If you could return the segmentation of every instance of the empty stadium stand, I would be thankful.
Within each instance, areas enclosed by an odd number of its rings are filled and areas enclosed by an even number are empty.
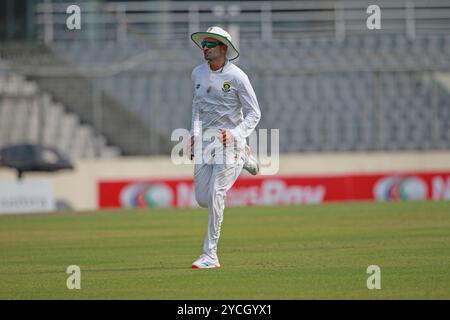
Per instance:
[[[41,89],[47,91],[57,101],[64,105],[67,110],[78,115],[82,123],[89,125],[97,132],[105,136],[110,144],[119,147],[123,155],[133,155],[168,152],[169,148],[166,137],[154,131],[141,119],[140,115],[136,113],[130,108],[119,103],[115,97],[94,86],[90,78],[78,71],[76,67],[66,62],[63,57],[59,57],[49,48],[43,44],[16,43],[0,47],[0,57],[8,61],[11,67],[26,75],[28,79],[35,81]],[[43,72],[29,72],[39,67]],[[62,68],[63,72],[51,72]]]
[[[38,143],[56,148],[73,159],[101,157],[115,157],[120,155],[120,150],[116,147],[108,146],[104,137],[95,133],[90,126],[82,124],[78,116],[65,110],[64,106],[55,102],[49,94],[41,90],[34,82],[26,80],[20,75],[14,73],[0,74],[0,148],[11,145],[25,143]]]
[[[250,76],[259,100],[263,115],[259,128],[280,128],[281,152],[436,149],[450,148],[449,118],[432,116],[442,113],[449,108],[449,102],[441,98],[447,90],[431,78],[435,71],[450,71],[450,35],[422,36],[410,41],[403,35],[389,35],[363,36],[353,35],[340,42],[332,38],[321,37],[282,40],[266,43],[256,40],[245,41],[239,64]],[[62,42],[54,45],[54,50],[75,64],[88,68],[97,65],[111,65],[132,59],[147,51],[149,58],[148,62],[126,71],[96,80],[99,86],[128,106],[159,131],[169,136],[174,128],[189,128],[190,122],[192,91],[190,76],[191,69],[201,62],[201,53],[194,45],[173,47],[168,54],[167,49],[154,49],[150,45],[129,43],[125,47],[112,43],[86,45],[81,42]],[[432,98],[438,91],[440,99]]]
[[[14,68],[50,95],[58,105],[77,116],[82,124],[120,150],[122,155],[169,154],[173,143],[169,140],[173,130],[179,128],[189,129],[193,88],[190,78],[192,69],[203,61],[201,51],[188,39],[189,32],[203,29],[216,22],[227,24],[227,19],[240,27],[240,58],[237,64],[249,75],[260,103],[262,118],[258,128],[280,129],[280,152],[293,152],[408,150],[437,150],[450,148],[450,88],[436,77],[450,77],[450,5],[444,1],[436,0],[426,2],[383,1],[383,8],[389,18],[380,30],[369,31],[365,25],[366,14],[364,3],[359,1],[346,1],[337,6],[334,1],[238,2],[241,12],[232,17],[214,16],[213,4],[206,1],[192,5],[184,2],[118,3],[80,5],[85,12],[96,15],[101,23],[87,25],[83,32],[70,32],[60,27],[64,19],[50,19],[65,14],[63,4],[52,6],[54,17],[48,14],[49,7],[44,4],[36,5],[36,37],[43,42],[0,46],[0,56]],[[346,15],[339,16],[345,6]]]

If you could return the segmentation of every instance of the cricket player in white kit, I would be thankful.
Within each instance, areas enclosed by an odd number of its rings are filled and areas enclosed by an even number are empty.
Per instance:
[[[192,107],[191,140],[190,150],[198,157],[197,150],[194,146],[206,130],[215,130],[217,139],[211,142],[202,141],[202,152],[216,143],[215,148],[220,146],[225,157],[229,156],[235,161],[215,161],[205,160],[195,164],[194,177],[196,199],[200,206],[208,208],[208,229],[204,240],[203,251],[199,258],[192,263],[192,268],[216,268],[220,267],[217,250],[223,218],[226,193],[232,186],[240,174],[243,168],[255,176],[259,171],[259,166],[257,161],[252,155],[246,141],[257,125],[261,117],[261,113],[255,93],[246,74],[230,61],[238,57],[239,53],[232,42],[231,36],[219,26],[209,27],[206,32],[196,32],[191,35],[191,39],[202,49],[206,62],[196,67],[191,74],[195,92]]]

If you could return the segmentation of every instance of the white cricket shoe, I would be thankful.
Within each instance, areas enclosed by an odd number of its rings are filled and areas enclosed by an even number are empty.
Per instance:
[[[252,155],[252,151],[248,145],[245,146],[244,155],[244,164],[243,168],[253,175],[257,175],[259,173],[260,169],[259,164],[256,158]]]
[[[193,262],[192,267],[194,269],[200,269],[219,268],[220,266],[218,260],[214,260],[208,256],[204,254],[202,254],[197,260]]]

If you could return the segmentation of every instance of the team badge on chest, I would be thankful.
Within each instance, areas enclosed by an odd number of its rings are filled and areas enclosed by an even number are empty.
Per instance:
[[[231,88],[231,84],[230,81],[225,81],[223,84],[222,91],[225,92],[230,92]]]

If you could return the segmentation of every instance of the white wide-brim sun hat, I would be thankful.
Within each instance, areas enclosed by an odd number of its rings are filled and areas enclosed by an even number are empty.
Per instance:
[[[227,52],[227,59],[231,61],[239,57],[239,53],[232,41],[230,34],[223,29],[217,26],[213,26],[208,28],[206,32],[196,32],[191,35],[192,41],[202,50],[201,43],[204,39],[208,37],[213,38],[223,43],[228,47]]]

